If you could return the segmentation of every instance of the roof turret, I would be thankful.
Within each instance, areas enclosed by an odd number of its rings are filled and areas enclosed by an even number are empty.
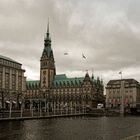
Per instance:
[[[88,72],[87,72],[85,76],[84,81],[90,81],[90,78]]]

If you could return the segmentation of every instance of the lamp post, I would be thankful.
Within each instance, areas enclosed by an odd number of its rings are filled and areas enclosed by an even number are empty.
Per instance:
[[[39,100],[39,106],[40,116],[42,116],[42,111],[41,104],[41,100]]]
[[[2,89],[1,95],[1,99],[2,111],[2,118],[4,118],[4,89]]]
[[[76,111],[76,107],[77,107],[75,102],[75,115],[77,112]]]
[[[9,98],[10,96],[9,102],[10,100],[9,112],[9,118],[11,118],[12,108],[12,101],[11,96],[11,92],[9,92]]]
[[[72,100],[71,102],[71,115],[72,113]]]
[[[120,113],[123,117],[124,113],[124,81],[122,79],[122,72],[119,72],[119,73],[121,76],[121,81],[120,86],[121,84],[120,88],[121,98],[122,96],[121,104]]]
[[[46,110],[47,106],[46,101],[46,96],[44,102],[45,100],[45,117],[46,115]]]
[[[12,102],[10,98],[10,102],[9,111],[9,118],[11,118],[12,108]]]
[[[24,99],[22,95],[21,106],[21,112],[20,117],[23,117],[23,111]]]

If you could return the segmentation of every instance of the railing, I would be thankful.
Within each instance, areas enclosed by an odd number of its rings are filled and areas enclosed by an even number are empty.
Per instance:
[[[140,134],[139,134],[132,136],[121,139],[122,140],[140,140]]]
[[[63,116],[61,115],[65,116],[78,115],[90,114],[99,115],[103,115],[104,113],[104,111],[102,110],[95,109],[91,111],[85,108],[80,108],[82,109],[78,108],[77,109],[75,108],[64,109],[60,108],[62,109],[59,109],[55,108],[57,109],[47,110],[49,109],[45,110],[40,108],[38,109],[30,109],[16,110],[12,110],[10,113],[9,110],[6,110],[0,111],[0,120],[6,118],[12,119],[13,118],[20,118],[31,117],[29,118],[33,117],[31,118],[36,117],[43,117],[56,116],[60,116],[58,115]]]

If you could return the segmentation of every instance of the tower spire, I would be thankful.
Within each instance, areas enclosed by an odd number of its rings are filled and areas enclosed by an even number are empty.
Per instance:
[[[51,40],[49,30],[49,21],[48,19],[47,29],[45,29],[46,33],[45,32],[44,47],[42,54],[40,62],[40,87],[45,90],[50,88],[55,77],[55,73],[56,75],[55,70],[56,72],[55,67],[55,63],[53,53],[53,51],[51,47]]]
[[[51,46],[51,39],[49,31],[50,30],[49,27],[50,29],[49,25],[50,27],[49,23],[49,19],[48,18],[47,30],[44,41],[45,47],[47,46]]]
[[[49,32],[49,18],[48,20],[47,31],[48,34]]]
[[[47,30],[47,38],[49,38],[49,19],[48,17],[48,21]]]

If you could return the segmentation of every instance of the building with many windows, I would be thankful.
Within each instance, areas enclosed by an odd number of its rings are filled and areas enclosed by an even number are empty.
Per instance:
[[[24,93],[26,89],[26,83],[25,85],[26,80],[24,76],[24,72],[26,71],[21,68],[22,64],[19,63],[15,61],[10,58],[3,56],[0,55],[0,108],[6,108],[8,109],[10,105],[10,103],[12,104],[12,108],[19,108],[21,103],[23,91]]]
[[[40,80],[31,81],[27,81],[26,83],[27,91],[25,95],[25,108],[43,106],[47,106],[47,108],[70,108],[83,107],[81,106],[88,107],[92,107],[90,108],[96,107],[98,102],[104,102],[103,89],[103,81],[98,78],[96,80],[93,75],[91,78],[88,73],[88,71],[85,76],[86,77],[82,77],[68,78],[65,74],[57,75],[56,72],[54,57],[52,48],[51,47],[51,40],[49,32],[49,24],[48,26],[47,33],[45,38],[44,41],[44,47],[40,61]]]
[[[134,79],[124,79],[120,80],[110,80],[107,85],[106,90],[106,107],[109,108],[120,108],[120,107],[122,104],[122,100],[123,98],[123,103],[125,108],[128,107],[134,107],[139,106],[140,102],[140,83],[138,82]]]

